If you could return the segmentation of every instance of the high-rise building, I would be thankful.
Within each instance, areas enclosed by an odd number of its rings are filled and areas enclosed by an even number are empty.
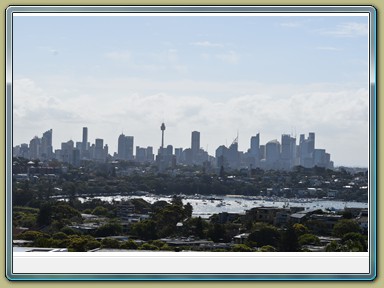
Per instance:
[[[296,155],[296,139],[287,134],[283,134],[281,140],[281,158],[280,156],[281,164],[281,168],[285,170],[290,170],[294,165],[295,167]]]
[[[41,139],[36,136],[30,141],[29,148],[29,153],[30,159],[39,159],[40,153]]]
[[[81,157],[86,158],[86,153],[87,155],[86,151],[88,150],[88,129],[87,127],[83,127],[82,138],[81,155]]]
[[[250,148],[249,153],[250,163],[254,169],[255,168],[260,167],[260,158],[261,160],[260,153],[260,136],[258,132],[256,135],[257,136],[252,136],[250,142]]]
[[[215,154],[217,168],[221,169],[222,168],[226,169],[227,167],[228,169],[228,159],[227,161],[228,153],[228,149],[226,146],[222,145],[216,149]]]
[[[87,149],[88,135],[88,129],[87,127],[83,127],[82,140],[82,149],[85,151]]]
[[[147,157],[146,156],[146,148],[141,148],[143,147],[136,146],[136,155],[135,153],[136,157],[135,160],[142,163],[146,161]]]
[[[76,148],[72,150],[72,158],[71,162],[75,167],[79,167],[80,165],[80,149]]]
[[[41,139],[41,147],[40,156],[41,160],[48,160],[52,159],[53,154],[52,139],[52,129],[49,130],[43,133],[43,137]]]
[[[94,159],[98,161],[103,161],[105,160],[104,153],[104,144],[103,139],[98,139],[100,138],[96,139],[95,140],[95,146],[94,155]]]
[[[315,141],[315,133],[311,132],[309,135],[308,139],[305,139],[305,135],[300,135],[299,152],[299,164],[304,167],[309,168],[314,166],[314,161]]]
[[[198,152],[200,148],[200,132],[197,131],[193,131],[191,137],[191,149],[194,156],[197,156]]]
[[[146,161],[151,163],[152,162],[154,161],[154,157],[153,148],[152,146],[148,146],[146,150],[146,159],[147,157]]]
[[[268,169],[279,169],[280,151],[280,143],[276,140],[272,140],[267,143],[265,147],[266,147],[266,164]]]
[[[60,158],[62,162],[72,164],[73,160],[73,156],[74,142],[71,140],[69,140],[69,141],[61,143],[61,147]]]
[[[126,136],[123,134],[121,134],[118,139],[118,159],[123,160],[133,160],[133,155],[134,137],[132,136]]]
[[[177,163],[182,163],[183,161],[183,149],[181,148],[175,148],[175,152],[176,160]]]

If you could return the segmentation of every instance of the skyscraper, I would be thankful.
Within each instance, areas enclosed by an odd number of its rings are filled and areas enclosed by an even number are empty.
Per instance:
[[[191,148],[193,154],[194,152],[197,156],[197,154],[200,148],[200,132],[196,131],[193,131],[191,137]]]
[[[43,133],[43,136],[41,140],[41,149],[40,154],[41,160],[49,160],[51,159],[53,155],[52,138],[52,129],[49,130]]]
[[[250,142],[250,151],[249,149],[251,162],[253,168],[260,167],[260,136],[258,132],[256,135],[257,136],[252,136]]]
[[[278,169],[280,157],[280,143],[276,140],[271,140],[273,141],[269,141],[265,146],[266,154],[266,161],[267,169]]]
[[[103,139],[98,139],[100,138],[96,139],[95,140],[95,147],[94,156],[95,160],[102,161],[106,160],[105,159],[104,150],[104,143]]]
[[[228,149],[227,158],[229,166],[232,169],[238,169],[240,164],[240,155],[238,149],[238,137],[235,138],[235,139],[229,147]]]
[[[81,150],[83,151],[81,151],[84,155],[84,153],[87,149],[88,135],[88,129],[87,127],[83,127],[82,142],[82,146]]]
[[[200,132],[196,131],[193,131],[191,135],[191,161],[192,163],[197,164],[199,156],[200,144]]]
[[[133,153],[134,137],[132,136],[126,136],[123,134],[121,134],[118,139],[118,159],[123,160],[133,160]]]
[[[296,139],[287,134],[283,134],[281,137],[281,168],[285,170],[289,170],[290,169],[295,165],[296,151]]]
[[[30,159],[39,159],[41,142],[40,137],[39,139],[36,135],[30,142],[29,147],[29,153]]]
[[[315,141],[315,133],[311,132],[306,140],[304,134],[300,135],[299,154],[300,159],[299,164],[304,167],[309,168],[314,166],[314,161]]]

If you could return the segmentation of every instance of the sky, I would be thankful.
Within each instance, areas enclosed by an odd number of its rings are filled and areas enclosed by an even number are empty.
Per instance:
[[[214,156],[216,148],[221,145],[229,146],[238,135],[239,150],[246,151],[250,146],[250,137],[260,133],[260,145],[277,138],[281,142],[281,134],[296,135],[298,144],[299,134],[316,133],[315,148],[326,149],[336,166],[351,166],[368,167],[369,125],[369,90],[368,17],[364,16],[262,16],[216,16],[212,15],[141,16],[131,15],[120,16],[13,16],[13,145],[28,143],[35,136],[42,137],[43,132],[53,128],[53,148],[59,150],[61,142],[82,140],[82,127],[88,127],[88,141],[94,144],[95,138],[102,138],[109,147],[110,155],[117,151],[118,136],[122,133],[134,137],[134,146],[158,148],[161,144],[161,122],[166,124],[164,144],[176,147],[191,148],[191,131],[200,131],[200,146]]]

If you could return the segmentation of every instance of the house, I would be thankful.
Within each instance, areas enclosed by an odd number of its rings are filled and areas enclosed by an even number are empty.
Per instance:
[[[238,235],[237,235],[233,237],[233,243],[236,244],[244,244],[247,239],[248,239],[249,233],[243,233]]]
[[[356,219],[358,223],[361,228],[363,233],[366,234],[368,233],[368,211],[369,210],[365,209],[361,211],[359,215]]]

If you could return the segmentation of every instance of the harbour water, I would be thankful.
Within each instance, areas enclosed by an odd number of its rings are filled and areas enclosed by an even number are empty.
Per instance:
[[[188,196],[183,195],[182,198],[183,204],[190,203],[193,208],[193,216],[205,218],[209,218],[211,215],[223,212],[234,213],[245,213],[245,211],[256,207],[277,207],[281,208],[298,207],[302,207],[305,209],[318,209],[332,211],[342,210],[346,208],[368,208],[368,203],[362,202],[352,202],[338,201],[327,199],[318,199],[296,198],[292,199],[264,197],[250,197],[229,195],[227,196],[204,196],[200,195]],[[142,195],[144,196],[131,195],[133,196],[104,196],[94,197],[108,202],[127,200],[136,198],[140,198],[152,204],[157,201],[165,201],[170,202],[173,196]],[[85,201],[90,198],[86,198],[82,200]]]

